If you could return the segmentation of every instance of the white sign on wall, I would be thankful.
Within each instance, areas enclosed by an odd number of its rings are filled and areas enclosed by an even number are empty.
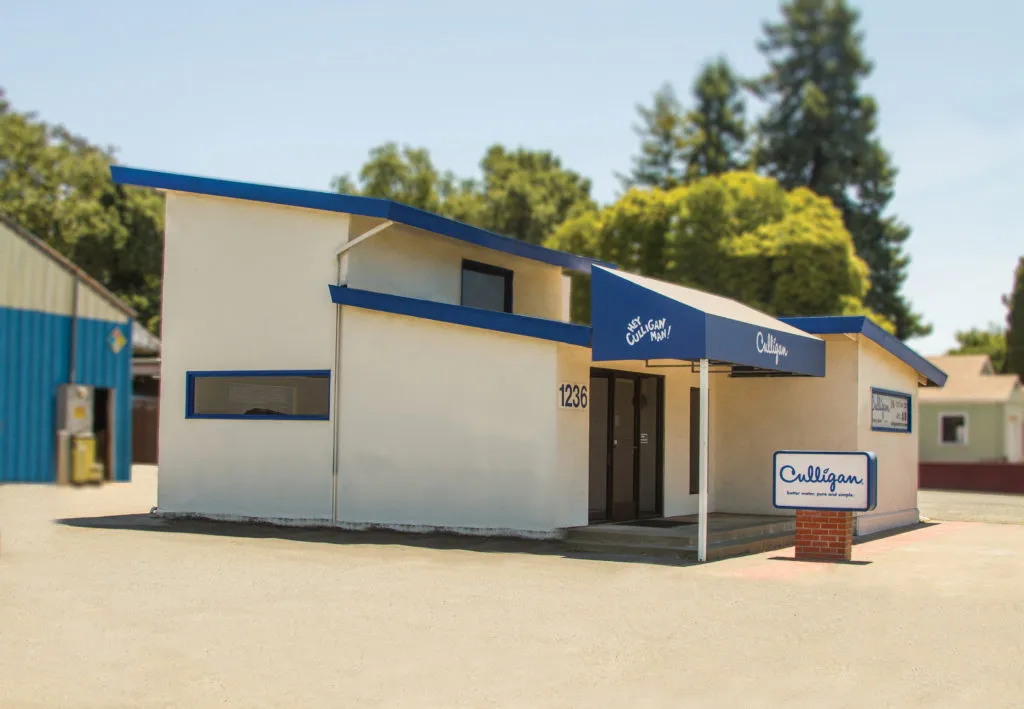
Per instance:
[[[911,404],[910,395],[876,388],[872,388],[871,427],[872,431],[882,431],[908,433],[911,431]]]
[[[559,408],[580,409],[582,410],[587,409],[589,402],[589,396],[588,385],[584,385],[569,383],[561,383],[558,388]]]
[[[873,452],[778,451],[774,454],[773,489],[773,503],[776,508],[837,510],[846,511],[867,511],[875,508],[876,499],[877,460]]]

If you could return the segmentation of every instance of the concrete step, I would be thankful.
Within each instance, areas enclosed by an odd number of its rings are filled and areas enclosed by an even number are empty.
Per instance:
[[[686,560],[696,560],[696,548],[647,544],[627,544],[603,541],[589,541],[567,540],[566,545],[570,551],[589,555],[618,556],[638,558],[648,557],[652,558]]]
[[[795,533],[767,535],[761,537],[708,544],[707,557],[709,561],[750,554],[755,554],[789,547],[795,545]]]
[[[588,554],[660,558],[687,560],[696,560],[697,550],[694,540],[682,538],[671,539],[661,538],[654,542],[641,542],[634,538],[628,538],[624,535],[614,539],[569,538],[565,542],[567,547],[573,551]],[[761,535],[751,535],[746,538],[721,540],[708,543],[707,556],[709,561],[747,554],[751,554],[789,547],[795,543],[795,535],[791,532]]]
[[[751,527],[711,532],[708,536],[709,543],[717,541],[739,540],[753,536],[769,536],[783,534],[795,534],[795,519],[783,520],[778,522]]]
[[[696,544],[696,525],[688,526],[685,535],[680,533],[680,528],[626,528],[616,525],[596,525],[587,527],[572,528],[566,531],[566,540],[614,544],[665,546],[676,547]],[[795,520],[789,519],[773,523],[737,529],[716,531],[708,534],[708,546],[720,542],[735,542],[753,538],[795,534]]]
[[[628,545],[657,545],[676,546],[688,544],[693,537],[680,535],[677,530],[644,529],[640,531],[635,529],[624,530],[613,525],[600,525],[591,527],[568,529],[565,539],[584,542],[607,543],[624,543]],[[671,531],[675,534],[657,533]]]

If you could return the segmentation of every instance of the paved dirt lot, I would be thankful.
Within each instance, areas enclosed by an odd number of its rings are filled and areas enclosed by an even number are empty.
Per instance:
[[[954,522],[930,525],[856,546],[854,565],[820,565],[790,561],[791,549],[694,567],[566,557],[556,545],[283,530],[206,523],[168,524],[144,516],[154,501],[154,477],[151,471],[132,484],[85,490],[0,485],[0,707],[297,707],[312,706],[507,707],[1020,707],[1024,696],[1024,526]]]
[[[930,490],[920,490],[919,495],[919,508],[922,516],[933,520],[952,520],[1018,524],[1024,524],[1024,495],[1019,495]]]

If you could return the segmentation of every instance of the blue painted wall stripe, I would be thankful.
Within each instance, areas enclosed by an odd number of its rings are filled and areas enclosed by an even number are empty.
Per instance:
[[[54,482],[56,469],[56,396],[59,385],[68,380],[72,322],[70,317],[32,311],[0,308],[0,482]],[[79,318],[79,341],[76,357],[77,381],[82,384],[115,389],[115,480],[130,480],[131,464],[131,347],[127,346],[115,355],[110,348],[108,338],[115,327],[131,342],[131,320],[123,324]]]
[[[329,285],[333,303],[402,315],[553,341],[585,347],[590,346],[591,329],[585,326],[533,317],[392,295],[333,285]]]

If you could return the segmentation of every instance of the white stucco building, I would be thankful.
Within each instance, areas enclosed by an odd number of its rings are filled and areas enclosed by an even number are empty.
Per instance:
[[[619,272],[612,266],[517,241],[389,201],[113,167],[114,180],[167,192],[158,506],[160,513],[351,527],[368,526],[553,537],[585,524],[696,513],[700,503],[699,361],[707,362],[706,506],[713,512],[792,515],[772,507],[772,453],[778,449],[870,450],[878,456],[878,508],[858,517],[858,534],[917,522],[917,387],[943,383],[944,373],[863,317],[776,319],[724,298]],[[569,324],[566,270],[592,272],[593,327]],[[907,426],[880,427],[872,412],[875,390],[909,401]]]

